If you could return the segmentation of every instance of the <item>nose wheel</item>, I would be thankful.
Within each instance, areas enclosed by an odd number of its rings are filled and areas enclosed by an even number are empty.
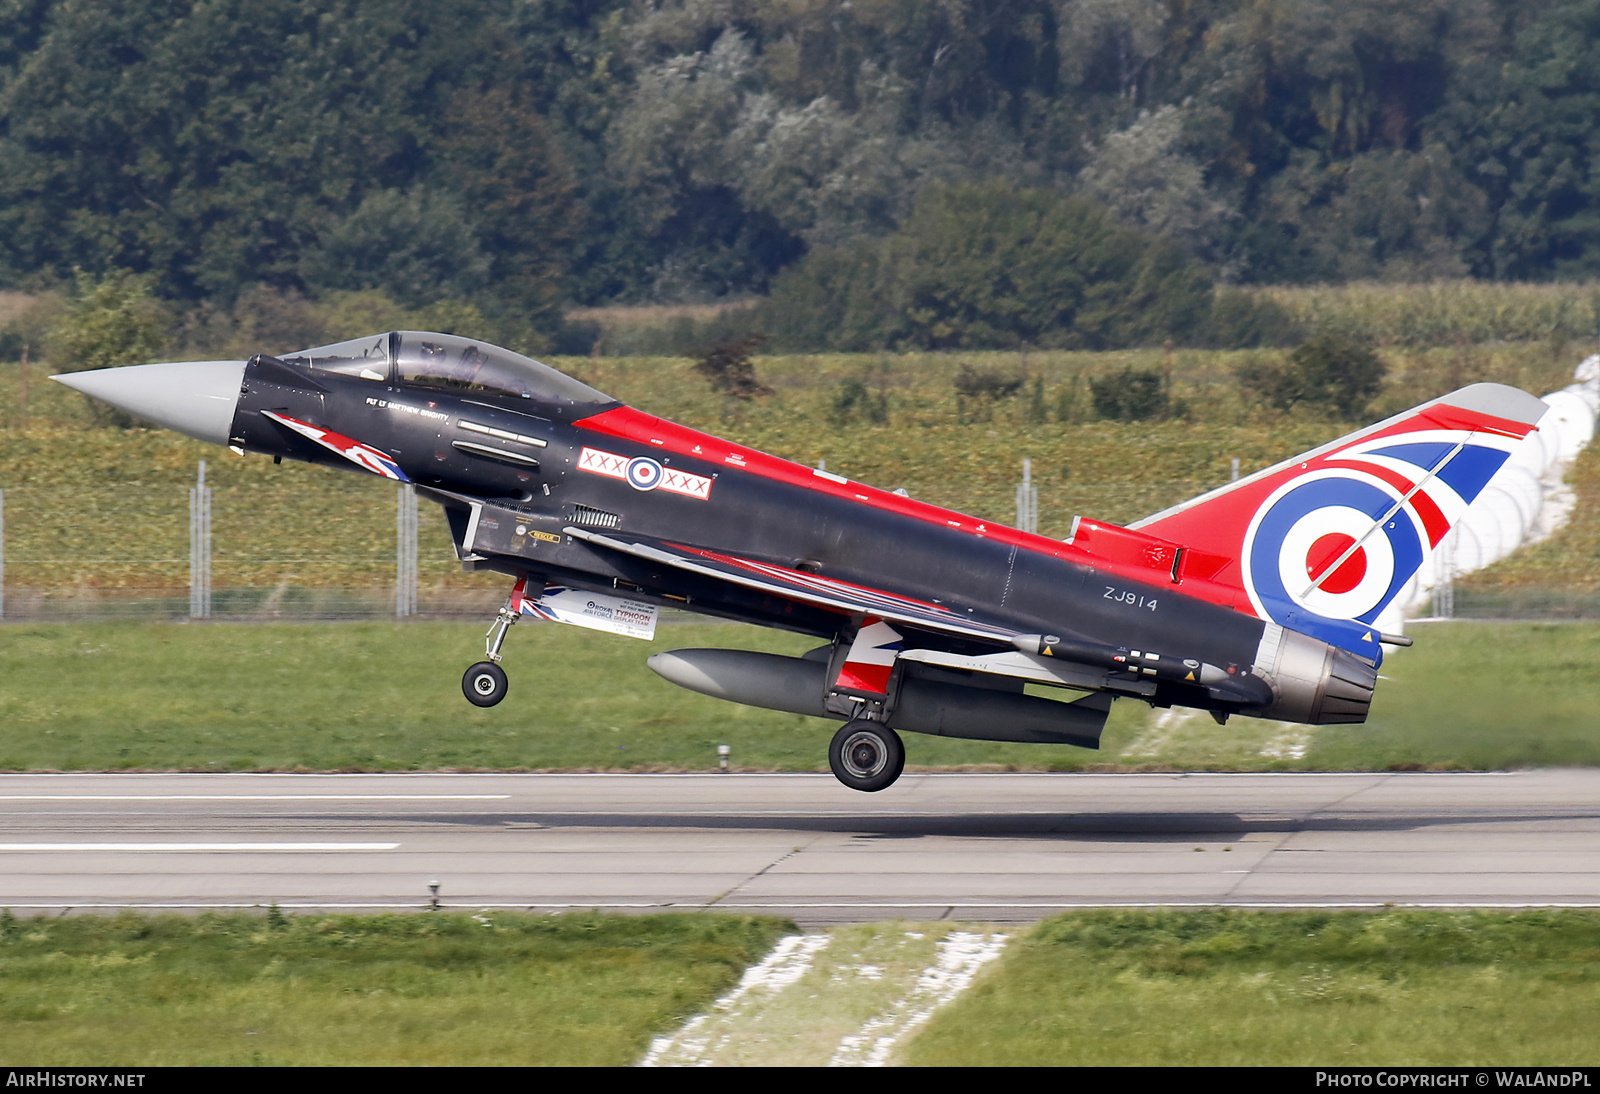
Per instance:
[[[508,680],[505,672],[495,663],[484,661],[475,664],[468,669],[462,679],[463,692],[468,701],[479,707],[494,706],[504,699],[508,688]]]
[[[500,609],[486,636],[486,660],[473,664],[462,677],[462,691],[467,700],[478,707],[492,707],[504,699],[508,689],[507,675],[498,663],[501,659],[501,650],[509,630],[521,616],[519,605],[525,598],[526,577],[515,584],[511,595]]]
[[[853,789],[866,792],[880,791],[893,784],[903,771],[905,756],[903,743],[896,732],[883,724],[867,720],[856,720],[848,723],[837,731],[830,744],[829,759],[831,770],[841,783]]]

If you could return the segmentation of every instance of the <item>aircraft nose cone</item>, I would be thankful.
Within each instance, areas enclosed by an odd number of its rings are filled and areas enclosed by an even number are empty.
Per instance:
[[[55,375],[50,378],[153,423],[211,443],[227,445],[241,387],[246,361],[202,361],[129,366]]]

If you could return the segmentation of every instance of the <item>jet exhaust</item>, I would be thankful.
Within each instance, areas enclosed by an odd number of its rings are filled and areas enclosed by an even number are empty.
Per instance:
[[[1271,687],[1274,698],[1268,706],[1243,711],[1249,715],[1317,725],[1365,723],[1377,681],[1377,666],[1369,660],[1296,631],[1268,623],[1252,671]]]

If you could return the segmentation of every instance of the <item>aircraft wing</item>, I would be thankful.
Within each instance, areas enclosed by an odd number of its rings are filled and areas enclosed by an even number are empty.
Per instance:
[[[1009,647],[1019,631],[974,619],[938,604],[921,601],[819,575],[705,549],[627,533],[603,534],[586,528],[570,526],[563,529],[566,534],[587,543],[765,593],[845,613],[869,616],[895,623]]]

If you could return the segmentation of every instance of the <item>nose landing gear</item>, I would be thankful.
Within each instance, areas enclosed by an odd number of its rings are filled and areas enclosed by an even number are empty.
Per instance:
[[[873,792],[882,790],[893,784],[903,771],[905,756],[903,743],[897,733],[882,723],[863,719],[850,721],[836,732],[829,746],[829,760],[832,771],[842,784],[860,791]]]
[[[498,611],[496,618],[486,636],[486,660],[474,664],[465,673],[462,680],[463,693],[469,702],[480,707],[494,706],[505,698],[508,688],[507,675],[498,663],[502,658],[501,650],[509,629],[517,622],[521,614],[515,607],[523,592],[526,579],[518,582],[511,595]]]
[[[485,661],[474,664],[464,674],[462,682],[463,692],[468,701],[479,707],[488,707],[498,704],[505,696],[508,686],[507,676],[499,666],[491,662]]]

